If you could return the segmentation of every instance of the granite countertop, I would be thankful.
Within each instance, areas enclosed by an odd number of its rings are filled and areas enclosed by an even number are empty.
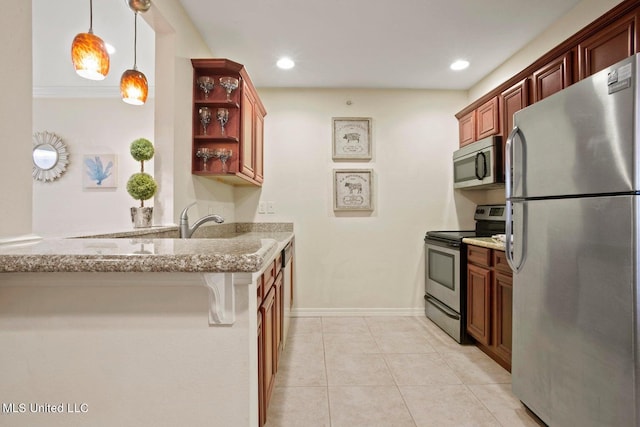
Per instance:
[[[505,243],[501,242],[490,237],[474,237],[472,238],[463,238],[463,242],[467,244],[472,245],[493,249],[503,251],[505,251]]]
[[[268,231],[244,231],[248,227],[236,227],[236,231],[227,232],[214,238],[196,238],[188,239],[166,238],[149,238],[134,232],[132,236],[97,238],[67,238],[45,239],[31,243],[0,245],[0,272],[257,272],[281,250],[293,237],[292,225],[291,227],[270,227],[259,229]]]

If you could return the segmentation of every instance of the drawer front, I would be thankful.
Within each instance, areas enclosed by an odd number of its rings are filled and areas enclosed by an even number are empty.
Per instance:
[[[496,270],[500,271],[508,275],[512,275],[512,271],[507,261],[506,254],[505,252],[497,250],[493,250],[493,264]]]
[[[263,280],[263,294],[267,294],[272,284],[274,283],[276,275],[276,262],[275,260],[270,263],[268,267],[265,271],[262,276]]]
[[[467,246],[467,260],[472,263],[488,267],[492,266],[491,265],[491,249],[481,247],[472,245]]]

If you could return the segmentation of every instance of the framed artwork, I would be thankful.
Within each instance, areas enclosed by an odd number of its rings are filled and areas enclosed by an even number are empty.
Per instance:
[[[371,118],[337,118],[332,118],[333,137],[332,152],[333,160],[370,160],[372,157],[371,140]]]
[[[83,162],[83,187],[92,189],[99,188],[117,188],[117,155],[113,154],[92,154],[90,155],[84,155]]]
[[[365,211],[369,211],[373,210],[372,196],[373,190],[373,170],[369,169],[334,169],[333,174],[333,202],[335,211],[350,211],[354,210]]]

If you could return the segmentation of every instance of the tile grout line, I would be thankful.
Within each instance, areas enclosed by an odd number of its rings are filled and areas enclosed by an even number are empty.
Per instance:
[[[329,420],[329,427],[331,427],[333,423],[331,412],[331,404],[329,390],[328,380],[327,357],[324,334],[324,319],[321,315],[320,319],[321,325],[320,331],[322,339],[323,351],[323,362],[324,366],[325,378],[326,387],[325,387],[327,399],[327,405]]]
[[[372,336],[377,347],[380,352],[379,354],[383,357],[383,360],[393,380],[395,387],[399,394],[401,398],[405,408],[411,419],[415,427],[419,426],[418,424],[406,401],[406,400],[400,389],[397,379],[392,370],[387,359],[387,354],[383,352],[380,346],[376,337],[371,330],[369,324],[365,318],[365,323],[369,330],[369,332]]]
[[[496,417],[494,414],[494,412],[490,410],[490,408],[486,405],[482,401],[473,391],[469,386],[469,384],[464,384],[465,388],[469,391],[475,400],[483,407],[487,410],[487,411],[497,423],[499,425],[505,427]]]

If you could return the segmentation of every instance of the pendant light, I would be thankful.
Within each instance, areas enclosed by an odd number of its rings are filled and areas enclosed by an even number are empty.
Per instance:
[[[90,26],[87,33],[81,33],[77,34],[72,43],[71,51],[72,61],[77,74],[84,78],[92,80],[103,80],[109,72],[110,60],[104,41],[99,37],[93,34],[92,23],[92,0],[90,0]]]
[[[128,69],[121,75],[120,86],[122,100],[126,103],[134,105],[143,105],[146,101],[148,93],[148,83],[145,75],[141,72],[137,70],[137,21],[138,11],[134,9],[134,64],[132,69]]]

